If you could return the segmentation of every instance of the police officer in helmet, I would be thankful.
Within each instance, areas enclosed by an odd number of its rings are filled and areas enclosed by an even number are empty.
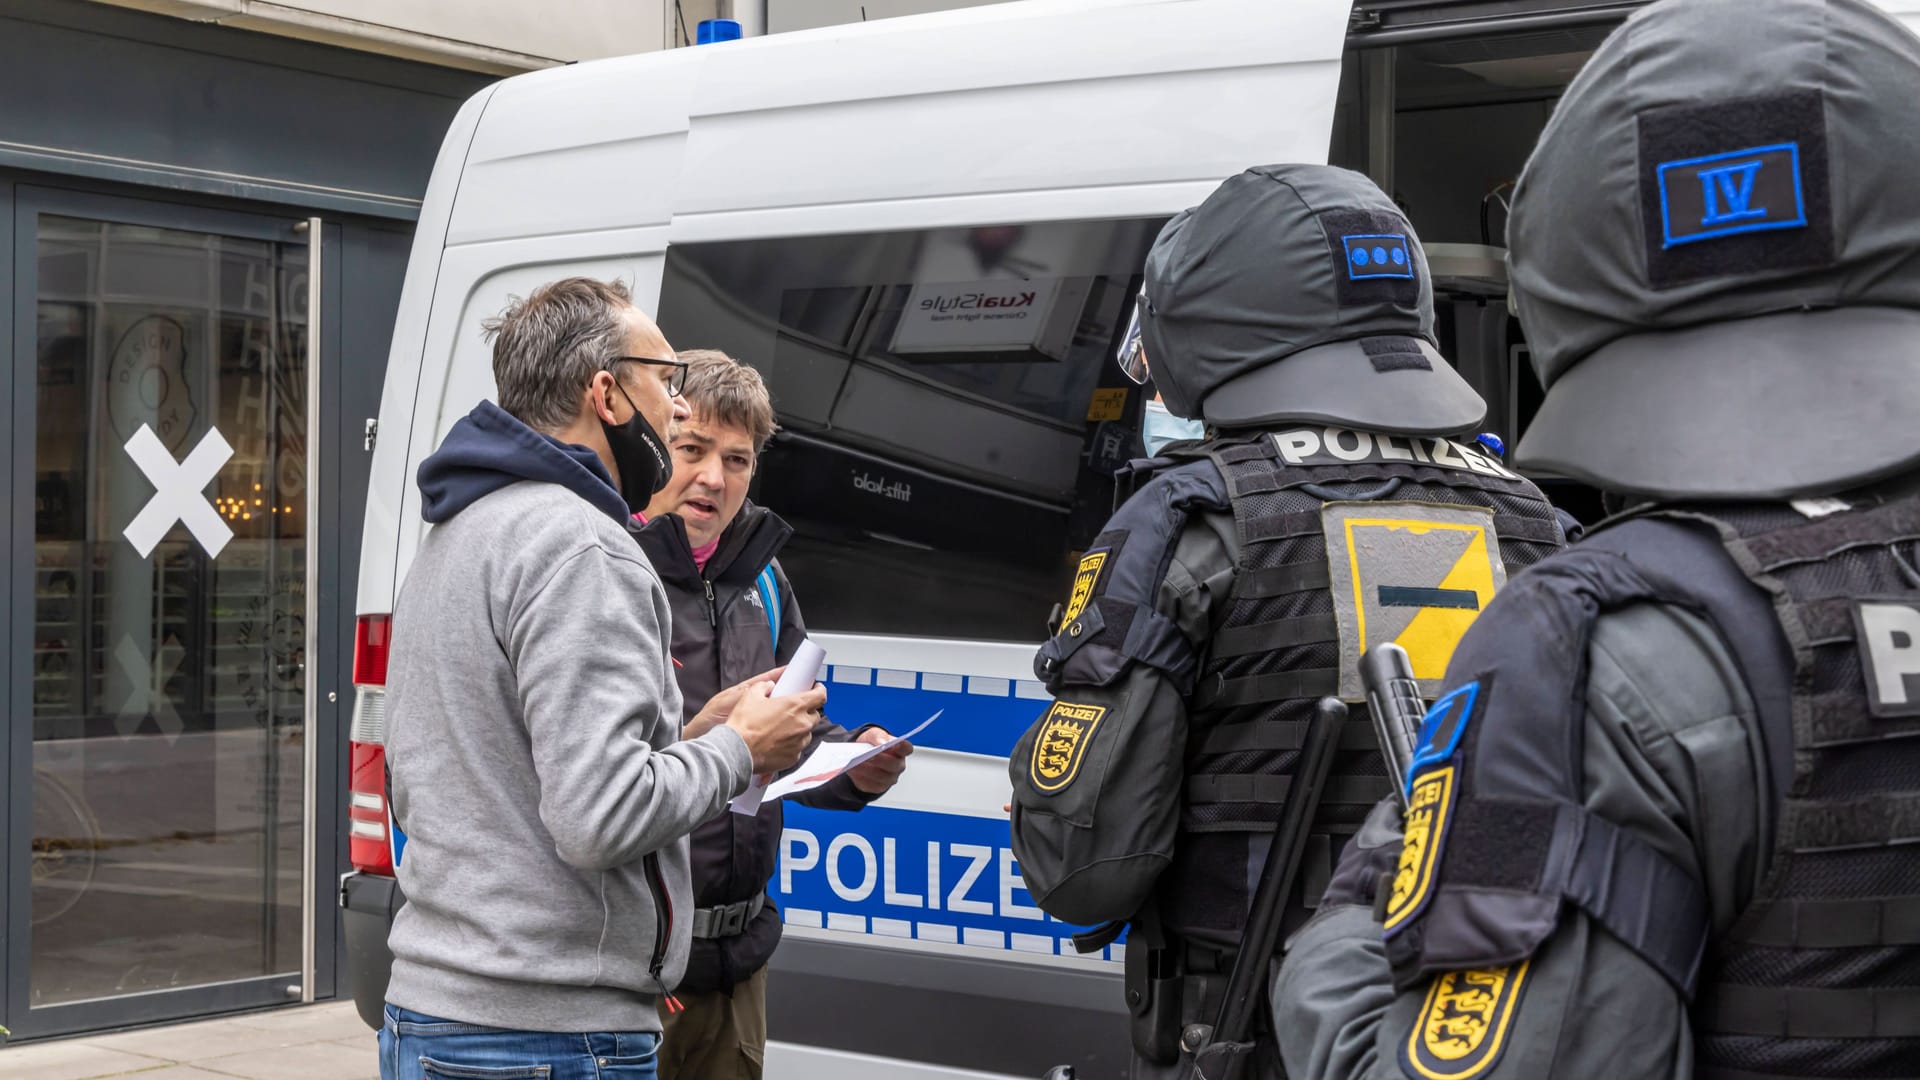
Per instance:
[[[1356,660],[1369,643],[1399,641],[1434,690],[1456,640],[1510,574],[1559,548],[1563,535],[1545,498],[1471,440],[1487,407],[1435,349],[1432,285],[1420,241],[1393,202],[1361,174],[1323,166],[1279,165],[1248,170],[1166,225],[1149,254],[1139,306],[1141,350],[1169,413],[1206,422],[1208,438],[1166,446],[1160,468],[1121,507],[1089,547],[1035,669],[1056,699],[1013,750],[1013,842],[1026,886],[1041,907],[1067,922],[1107,925],[1083,944],[1098,949],[1125,927],[1125,980],[1137,1078],[1184,1076],[1191,1063],[1190,1026],[1214,1021],[1311,711],[1322,696],[1362,701]],[[1287,919],[1299,925],[1328,880],[1334,856],[1389,785],[1364,709],[1356,704],[1312,831]],[[1271,1036],[1261,1034],[1245,1077],[1280,1075]]]
[[[1315,920],[1292,941],[1272,992],[1291,1075],[1318,1078],[1780,1078],[1920,1076],[1920,455],[1920,131],[1913,114],[1920,40],[1865,0],[1664,0],[1635,15],[1600,48],[1559,104],[1517,187],[1510,229],[1512,283],[1547,395],[1516,460],[1595,483],[1625,512],[1509,586],[1463,639],[1419,737],[1405,815],[1380,810],[1348,852]]]

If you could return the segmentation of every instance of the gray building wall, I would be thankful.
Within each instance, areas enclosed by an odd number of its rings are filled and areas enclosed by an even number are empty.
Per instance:
[[[463,99],[492,80],[488,77],[70,0],[0,0],[0,166],[327,211],[411,220],[447,124]]]

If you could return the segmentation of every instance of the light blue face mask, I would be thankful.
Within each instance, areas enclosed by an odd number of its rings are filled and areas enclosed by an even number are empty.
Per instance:
[[[1162,448],[1171,442],[1203,439],[1205,435],[1205,424],[1201,419],[1184,419],[1173,416],[1160,401],[1148,400],[1145,407],[1142,435],[1148,457],[1157,456]]]

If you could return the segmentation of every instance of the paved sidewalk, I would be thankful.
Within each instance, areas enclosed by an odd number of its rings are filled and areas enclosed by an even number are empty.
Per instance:
[[[351,1002],[334,1002],[119,1033],[0,1048],[0,1078],[7,1080],[102,1080],[110,1077],[158,1080],[378,1080],[378,1066],[374,1033],[361,1022]]]

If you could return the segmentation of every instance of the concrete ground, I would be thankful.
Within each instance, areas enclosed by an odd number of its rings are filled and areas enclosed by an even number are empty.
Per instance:
[[[361,1022],[351,1001],[289,1008],[119,1033],[0,1048],[0,1078],[7,1080],[98,1080],[126,1078],[150,1080],[376,1080],[379,1073],[374,1033]]]

